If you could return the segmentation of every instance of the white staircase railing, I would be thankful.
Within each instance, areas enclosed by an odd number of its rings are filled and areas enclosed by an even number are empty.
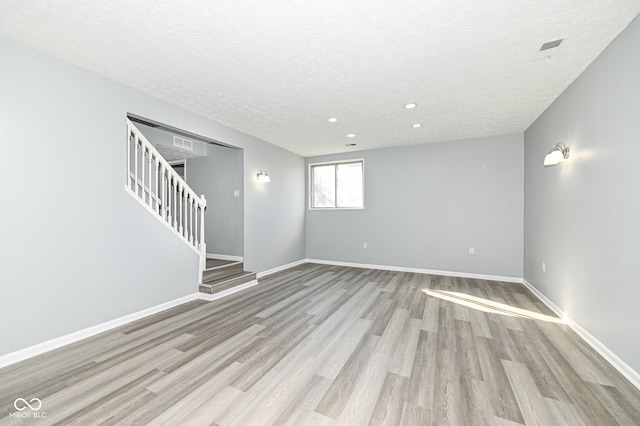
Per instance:
[[[131,121],[127,118],[127,175],[125,189],[146,207],[151,212],[171,229],[185,242],[200,255],[200,280],[206,265],[206,251],[204,221],[206,202],[204,195],[198,196],[176,172],[172,167]]]

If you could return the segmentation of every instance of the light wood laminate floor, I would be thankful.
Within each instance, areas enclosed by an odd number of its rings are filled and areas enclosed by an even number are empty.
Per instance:
[[[48,424],[291,425],[640,425],[640,392],[558,319],[522,285],[461,278],[307,264],[261,279],[260,285],[215,302],[195,301],[46,354],[0,370],[0,424]],[[44,419],[10,417],[16,398],[35,398],[41,399]]]

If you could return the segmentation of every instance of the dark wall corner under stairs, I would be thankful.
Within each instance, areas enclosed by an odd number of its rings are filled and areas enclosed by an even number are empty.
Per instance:
[[[203,281],[199,286],[199,292],[207,294],[215,294],[252,281],[256,280],[256,273],[245,271],[243,262],[236,262],[222,261],[215,259],[207,259],[207,268],[203,273]]]

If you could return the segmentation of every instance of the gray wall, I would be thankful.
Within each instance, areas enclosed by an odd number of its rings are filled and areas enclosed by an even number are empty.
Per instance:
[[[0,69],[0,122],[4,163],[0,170],[4,200],[19,208],[0,208],[0,298],[2,305],[0,312],[0,355],[114,319],[197,291],[198,256],[168,231],[124,191],[126,156],[126,116],[128,112],[243,148],[245,153],[245,264],[252,270],[261,271],[304,258],[304,160],[298,156],[207,119],[4,38],[0,38],[3,65]],[[258,186],[254,181],[257,169],[267,169],[274,177],[269,187]]]
[[[254,144],[251,150],[244,150],[245,226],[245,241],[244,248],[245,268],[254,271],[262,271],[299,260],[304,259],[305,245],[304,223],[305,219],[305,206],[304,202],[305,192],[305,170],[303,158],[267,144]],[[259,183],[256,177],[259,170],[266,170],[271,178],[271,183]],[[272,259],[279,259],[276,263]]]
[[[243,214],[244,210],[243,199],[243,153],[242,149],[237,149],[215,145],[207,145],[207,156],[189,159],[186,162],[187,184],[199,195],[204,194],[207,200],[207,208],[205,216],[205,238],[208,253],[239,256],[243,256]],[[234,190],[240,191],[240,197],[233,196]]]
[[[346,154],[308,158],[307,163],[356,158],[365,158],[365,209],[341,211],[308,211],[306,221],[306,257],[317,259],[512,277],[522,277],[523,167],[523,142],[521,134],[387,149],[363,151]],[[469,247],[475,248],[475,255],[469,255]],[[363,249],[363,242],[368,242],[368,249]]]
[[[637,266],[640,259],[640,57],[640,21],[638,17],[531,126],[525,133],[525,252],[524,276],[572,318],[636,370],[640,372],[640,332],[638,328],[638,302],[640,295]],[[568,162],[549,168],[543,168],[543,156],[558,141],[570,146],[571,156]],[[546,272],[542,272],[541,263],[546,262]]]

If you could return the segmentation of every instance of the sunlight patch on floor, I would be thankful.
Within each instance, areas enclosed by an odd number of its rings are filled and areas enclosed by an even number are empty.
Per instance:
[[[426,294],[435,297],[462,305],[485,312],[524,318],[556,323],[565,324],[566,320],[553,316],[546,315],[541,313],[535,312],[501,303],[470,295],[463,293],[442,290],[422,289]]]

